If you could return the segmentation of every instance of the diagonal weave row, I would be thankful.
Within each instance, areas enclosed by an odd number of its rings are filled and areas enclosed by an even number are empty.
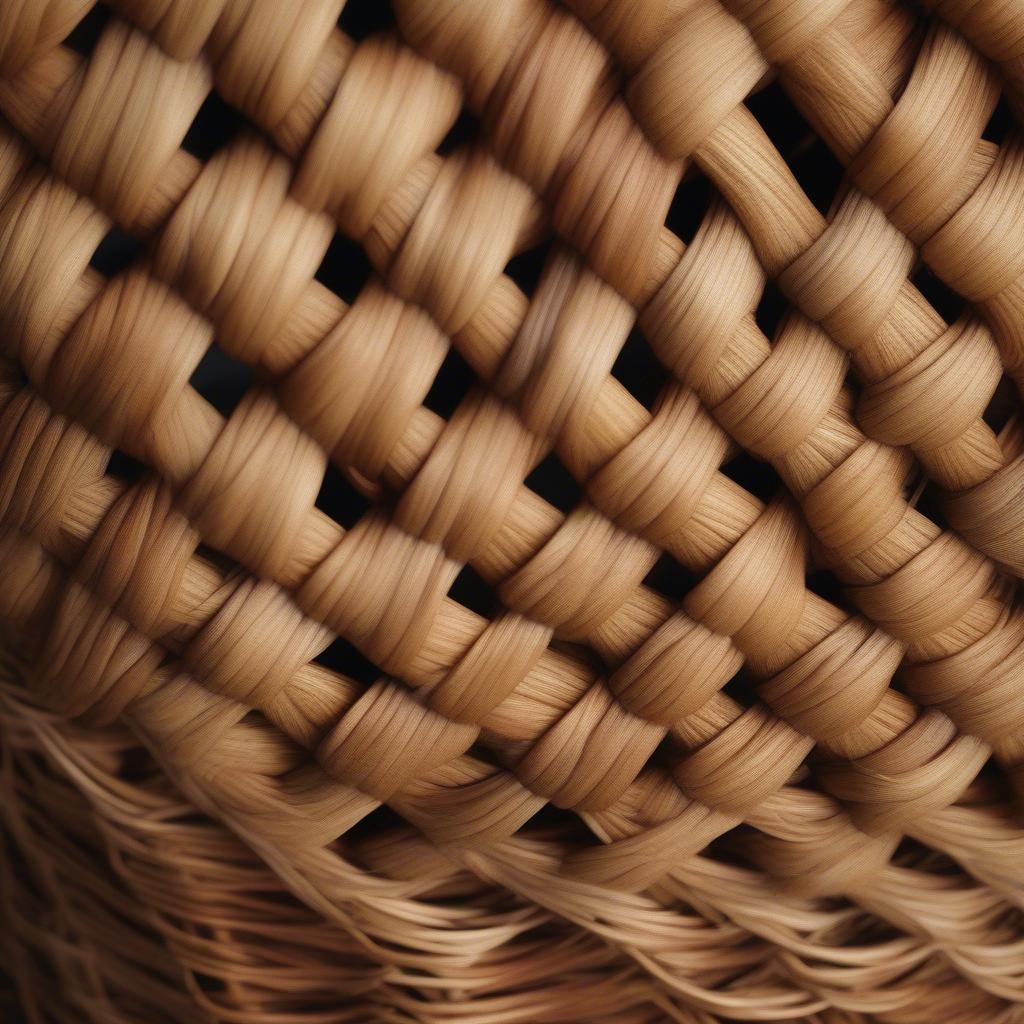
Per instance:
[[[757,795],[750,793],[750,787],[748,786],[743,796],[745,801],[753,802],[753,800]],[[264,543],[269,530],[265,529],[259,530],[259,543]],[[465,745],[468,745],[468,741],[465,737],[467,736],[464,730],[461,735],[462,738],[456,740],[456,742],[461,742]],[[791,765],[787,765],[784,761],[782,764],[782,770],[786,771],[792,767]],[[377,659],[381,662],[385,662],[385,657],[378,655]],[[198,420],[198,417],[194,417],[192,418],[186,418],[194,422]],[[240,407],[244,412],[248,412],[248,407]],[[724,799],[719,803],[724,803],[726,808],[729,809],[727,804]],[[266,571],[266,567],[267,566],[263,565],[259,567],[264,571]],[[168,469],[168,474],[176,472],[177,471]],[[805,752],[801,749],[798,754],[798,757]],[[389,634],[395,632],[389,628],[388,632]],[[697,638],[703,643],[703,637]],[[628,764],[625,767],[628,771],[630,766]],[[643,567],[644,570],[646,570],[647,566],[646,563]],[[215,538],[215,544],[220,540]],[[221,540],[221,546],[226,546]],[[622,768],[623,766],[621,762],[619,767]],[[591,746],[592,750],[594,745],[592,742]],[[627,777],[626,782],[630,781]],[[641,751],[641,753],[647,753],[642,751]],[[392,666],[386,666],[390,668]],[[770,785],[770,778],[769,783]]]
[[[341,4],[126,4],[122,10],[156,41],[112,19],[87,60],[56,44],[89,4],[60,3],[13,13],[0,46],[0,111],[9,120],[0,157],[0,306],[9,371],[0,420],[0,515],[12,584],[4,611],[37,640],[35,687],[65,714],[130,720],[186,788],[201,782],[266,842],[322,849],[383,801],[486,879],[516,888],[490,864],[523,856],[511,836],[547,802],[581,812],[601,843],[564,842],[534,900],[575,921],[564,883],[642,891],[672,909],[694,855],[744,821],[738,854],[792,890],[844,897],[897,928],[972,950],[950,958],[966,1007],[980,988],[1013,1008],[1023,984],[996,924],[1021,903],[1021,840],[1001,777],[1021,785],[1023,626],[1007,571],[1023,567],[1018,503],[1024,439],[1014,419],[998,435],[981,420],[1003,371],[1018,379],[1012,216],[1000,237],[985,227],[1006,200],[1014,147],[978,141],[997,95],[991,71],[949,29],[934,28],[918,54],[913,19],[855,1],[766,19],[759,5],[734,5],[750,31],[717,3],[671,5],[631,17],[631,5],[575,5],[595,30],[548,3],[398,3],[399,28],[439,69],[388,36],[355,44],[334,27]],[[851,172],[851,186],[826,224],[741,100],[766,74],[766,56]],[[889,860],[903,833],[951,857],[985,889],[992,962],[980,968],[966,915],[946,926],[896,894]],[[765,504],[721,473],[735,440],[776,468],[863,618],[807,590],[807,541],[796,507],[781,494]],[[880,130],[920,102],[941,120],[960,101],[967,143],[914,146],[896,185],[879,177],[898,158]],[[243,136],[203,164],[178,147],[212,86],[272,138]],[[255,369],[258,382],[225,420],[188,382],[214,337],[224,352]],[[649,412],[611,374],[635,320],[673,376]],[[313,278],[336,228],[362,243],[376,272],[350,307]],[[689,156],[722,192],[689,245],[663,226]],[[859,130],[814,68],[838,63],[900,98]],[[374,502],[348,531],[315,507],[328,459],[352,475]],[[949,327],[908,280],[916,249],[981,312]],[[481,378],[447,422],[422,404],[451,345]],[[523,485],[532,468],[553,449],[588,495],[566,516]],[[945,506],[961,540],[907,503],[908,452],[909,444],[929,475],[954,493]],[[113,222],[148,241],[144,261],[107,280],[88,265]],[[366,686],[315,661],[340,634],[388,675]],[[547,235],[560,235],[531,298],[503,272],[511,257]],[[644,584],[663,551],[701,578],[678,605]],[[767,270],[797,307],[769,342],[754,319]],[[483,616],[446,596],[468,563],[493,587],[501,608]],[[438,156],[463,101],[482,119],[480,144]],[[112,447],[139,458],[158,474],[128,485],[105,473]],[[797,974],[822,1006],[900,1010],[917,997],[847,1003]],[[809,1003],[758,993],[763,1014],[806,1015]],[[700,1009],[748,1015],[752,1005],[701,995]],[[857,400],[845,384],[846,350],[867,384]],[[742,664],[759,683],[752,701],[731,683]],[[256,782],[227,785],[263,754]],[[856,64],[862,38],[888,57]],[[620,99],[618,72],[601,37],[632,81]],[[1002,771],[978,775],[991,753]]]

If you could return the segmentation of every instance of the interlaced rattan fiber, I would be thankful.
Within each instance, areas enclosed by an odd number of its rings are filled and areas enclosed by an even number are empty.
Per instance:
[[[369,6],[380,30],[367,33],[338,0],[6,0],[0,7],[0,780],[0,939],[11,1020],[238,1024],[803,1021],[809,1024],[1010,1024],[1024,1020],[1024,430],[1024,1],[1007,0],[402,0]],[[203,387],[202,369],[215,356],[248,382],[238,402]],[[203,147],[194,138],[213,102],[242,126]]]

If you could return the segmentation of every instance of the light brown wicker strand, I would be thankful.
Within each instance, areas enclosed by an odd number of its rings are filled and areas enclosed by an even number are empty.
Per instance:
[[[1018,121],[1024,122],[1024,8],[1019,0],[983,0],[976,2],[969,0],[917,0],[920,7],[939,16],[964,35],[984,54],[999,66],[1004,94]]]

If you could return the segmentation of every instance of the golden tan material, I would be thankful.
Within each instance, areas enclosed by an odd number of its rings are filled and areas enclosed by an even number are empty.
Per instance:
[[[115,0],[105,20],[88,0],[16,0],[0,13],[0,611],[5,630],[0,711],[3,966],[28,1020],[280,1022],[803,1021],[809,1024],[1024,1022],[1024,459],[1015,388],[1024,388],[1024,9],[1014,0],[920,4],[827,0],[394,0],[394,29],[355,40],[337,26],[345,0]],[[199,392],[196,373],[213,347],[253,373],[243,398],[223,413]],[[361,247],[373,271],[348,303],[320,279],[336,232]],[[242,132],[198,158],[186,138],[212,91],[246,121]],[[619,377],[623,348],[647,345],[667,374],[653,403]],[[446,416],[431,396],[457,355],[474,371],[473,384]],[[583,495],[565,512],[537,492],[554,457]],[[114,273],[96,254],[125,232],[140,243],[139,256]],[[337,468],[355,489],[344,525],[322,499]],[[776,329],[762,308],[771,287],[785,308]],[[832,159],[838,181],[820,210],[814,203]],[[543,266],[536,284],[516,267],[520,255]],[[361,654],[338,662],[339,637]]]

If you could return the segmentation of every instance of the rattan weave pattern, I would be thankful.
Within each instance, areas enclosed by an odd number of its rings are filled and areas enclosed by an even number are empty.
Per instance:
[[[806,1020],[1024,1020],[1024,829],[1024,623],[1014,577],[1024,571],[1024,431],[986,421],[1003,378],[1024,385],[1024,165],[1015,125],[998,143],[985,137],[1000,94],[1020,109],[1010,3],[938,4],[938,15],[875,0],[573,0],[395,0],[396,33],[353,40],[336,26],[344,0],[119,0],[86,57],[60,43],[93,3],[25,0],[0,13],[0,553],[7,571],[0,612],[17,630],[27,688],[57,714],[47,718],[13,690],[5,720],[15,753],[31,740],[57,767],[78,764],[70,718],[131,725],[189,801],[230,828],[208,853],[209,866],[257,855],[264,881],[324,918],[324,933],[286,954],[308,964],[316,999],[269,977],[262,997],[231,972],[232,938],[195,911],[180,918],[222,948],[209,972],[169,941],[178,962],[223,984],[218,1001],[187,985],[201,1020],[274,1020],[281,998],[299,1019]],[[773,76],[848,171],[827,214],[820,213],[746,102]],[[189,381],[213,341],[255,379],[228,416],[211,406]],[[315,277],[336,230],[362,245],[374,272],[349,305]],[[204,161],[181,145],[212,89],[252,126]],[[617,356],[638,329],[669,373],[650,410],[612,374]],[[322,1006],[322,955],[355,941],[378,984]],[[328,462],[348,473],[370,503],[347,529],[317,506]],[[524,483],[552,451],[584,490],[584,499],[563,513]],[[477,381],[447,419],[424,403],[451,349],[471,366]],[[666,225],[674,199],[701,175],[715,195],[688,243]],[[722,471],[740,448],[768,462],[785,487],[763,501]],[[145,242],[141,259],[108,278],[90,263],[113,226]],[[110,1020],[114,989],[156,1003],[111,963],[77,1011]],[[367,683],[325,667],[323,653],[340,635],[381,673]],[[951,324],[916,287],[921,260],[967,303]],[[696,577],[680,601],[651,589],[649,573],[666,555]],[[117,757],[101,783],[80,786],[103,833],[111,831]],[[466,565],[494,590],[493,608],[473,611],[451,595]],[[540,283],[524,290],[507,269],[516,255],[550,240]],[[345,838],[383,803],[406,822],[386,839]],[[756,315],[769,278],[792,305],[769,338]],[[270,957],[281,928],[241,895],[255,944]],[[453,150],[444,142],[464,107],[480,121],[475,139]],[[911,494],[918,473],[944,495],[930,518]],[[115,448],[149,467],[136,481],[107,470]],[[819,563],[844,585],[834,600],[807,588]],[[27,853],[43,835],[10,812],[15,845]],[[118,870],[136,899],[154,901],[131,870]]]

